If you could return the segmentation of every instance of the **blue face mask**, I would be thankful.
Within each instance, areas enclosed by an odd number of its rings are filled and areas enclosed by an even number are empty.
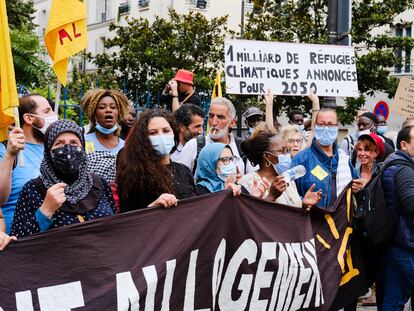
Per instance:
[[[327,146],[331,145],[336,141],[338,133],[338,127],[336,126],[332,128],[321,126],[316,125],[315,128],[315,137],[318,142],[323,146]]]
[[[149,136],[149,138],[154,149],[159,156],[164,156],[169,155],[172,149],[175,145],[174,136],[170,135],[156,135],[154,136]]]
[[[383,126],[378,126],[377,129],[377,133],[381,135],[384,135],[387,131],[387,126],[385,125],[381,125]]]
[[[248,127],[248,132],[251,136],[252,132],[253,134],[254,128]]]
[[[292,163],[291,156],[288,152],[287,154],[284,154],[278,155],[278,163],[276,164],[272,164],[276,172],[280,175],[291,167],[291,161]]]
[[[109,135],[115,132],[118,128],[118,124],[115,124],[112,128],[108,129],[102,126],[98,123],[96,123],[96,129],[101,133],[105,135]]]
[[[225,165],[223,164],[220,168],[221,173],[218,175],[220,179],[224,181],[231,175],[232,175],[236,176],[237,172],[237,168],[234,162],[233,161],[229,161],[231,162],[227,165]]]

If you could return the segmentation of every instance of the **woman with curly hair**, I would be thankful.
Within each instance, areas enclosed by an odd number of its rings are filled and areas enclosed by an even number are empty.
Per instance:
[[[136,124],[132,129],[124,147],[118,155],[116,180],[121,212],[161,205],[167,208],[177,205],[177,200],[191,197],[196,195],[193,177],[189,169],[185,165],[171,161],[170,153],[175,144],[175,137],[179,137],[176,131],[174,118],[171,113],[160,110],[149,110],[141,114]]]
[[[85,134],[86,146],[87,153],[91,153],[97,151],[105,151],[116,155],[123,147],[125,143],[119,136],[120,130],[119,123],[128,113],[128,100],[124,94],[114,90],[103,90],[99,89],[92,93],[87,109],[87,113],[90,123],[90,128],[87,134]]]

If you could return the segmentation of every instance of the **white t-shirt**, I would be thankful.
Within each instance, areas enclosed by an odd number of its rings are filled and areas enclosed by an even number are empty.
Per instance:
[[[178,157],[175,162],[181,163],[189,167],[191,171],[193,171],[194,163],[195,158],[196,160],[197,154],[197,138],[193,138],[185,144]],[[232,151],[235,158],[235,163],[238,168],[241,175],[243,175],[245,171],[245,166],[243,161],[240,156],[234,136],[230,134],[231,141],[229,145]],[[206,138],[206,145],[214,142],[209,135]]]
[[[177,162],[177,161],[180,156],[182,150],[183,150],[184,147],[185,146],[180,143],[177,147],[175,151],[170,155],[171,160],[175,162]]]

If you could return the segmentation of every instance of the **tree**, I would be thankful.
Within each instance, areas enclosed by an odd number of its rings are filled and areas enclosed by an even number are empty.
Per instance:
[[[383,91],[388,93],[390,98],[394,96],[398,82],[398,79],[390,75],[390,68],[397,66],[402,63],[397,52],[402,49],[410,50],[414,47],[414,42],[412,38],[395,37],[390,34],[373,35],[372,30],[377,27],[389,25],[393,25],[394,19],[399,13],[414,7],[414,2],[410,0],[389,0],[385,1],[367,0],[354,0],[352,6],[352,26],[351,33],[356,53],[359,92],[361,96],[355,99],[347,99],[347,108],[338,107],[340,119],[345,124],[352,122],[357,109],[363,105],[365,101],[363,95],[371,94],[375,91]],[[249,14],[245,29],[244,38],[257,40],[314,43],[328,43],[327,17],[328,5],[328,0],[270,0],[268,1],[256,1],[253,12]],[[285,97],[277,99],[275,106],[276,112],[302,106],[309,112],[310,103],[298,97]],[[406,21],[400,21],[402,25]]]
[[[6,6],[10,31],[10,36],[13,60],[14,67],[15,71],[16,83],[24,85],[31,88],[43,86],[50,81],[51,77],[50,66],[39,58],[40,53],[41,55],[45,51],[40,47],[38,38],[34,31],[35,25],[33,22],[33,14],[35,11],[32,1],[27,2],[20,0],[7,0]]]
[[[116,32],[116,37],[105,42],[105,47],[115,52],[96,55],[95,60],[99,72],[108,71],[117,78],[119,87],[125,83],[130,97],[135,97],[135,93],[143,94],[150,89],[153,94],[163,90],[165,85],[174,75],[177,70],[183,68],[195,72],[195,84],[199,90],[208,90],[212,88],[215,71],[219,66],[224,58],[223,44],[225,35],[230,33],[226,27],[227,17],[214,18],[209,20],[199,13],[179,14],[171,10],[167,19],[157,17],[151,25],[148,20],[142,18],[127,20],[127,26],[111,24],[109,29]]]
[[[6,7],[8,18],[9,27],[12,29],[26,29],[30,31],[35,30],[35,25],[33,22],[33,14],[36,12],[33,5],[33,1],[13,0],[6,0]]]
[[[15,29],[10,32],[12,51],[15,74],[16,79],[16,83],[24,85],[28,87],[38,87],[43,86],[51,80],[51,75],[50,66],[39,58],[39,54],[43,52],[39,45],[38,37],[32,32],[24,30],[19,30]]]

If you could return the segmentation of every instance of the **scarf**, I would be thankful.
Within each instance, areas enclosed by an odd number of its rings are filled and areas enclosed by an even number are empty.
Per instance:
[[[50,125],[46,132],[44,140],[44,157],[40,166],[40,179],[45,187],[47,189],[58,183],[64,182],[54,170],[51,155],[51,148],[56,139],[60,134],[68,132],[75,134],[80,140],[82,144],[82,151],[85,152],[85,143],[82,130],[75,122],[64,120],[59,120]],[[72,183],[67,185],[64,190],[67,200],[61,209],[71,212],[83,212],[94,209],[96,206],[88,206],[85,211],[79,211],[77,204],[78,202],[87,197],[92,188],[93,182],[92,176],[87,170],[87,165],[86,154],[83,161],[79,165],[79,171],[77,179]]]

